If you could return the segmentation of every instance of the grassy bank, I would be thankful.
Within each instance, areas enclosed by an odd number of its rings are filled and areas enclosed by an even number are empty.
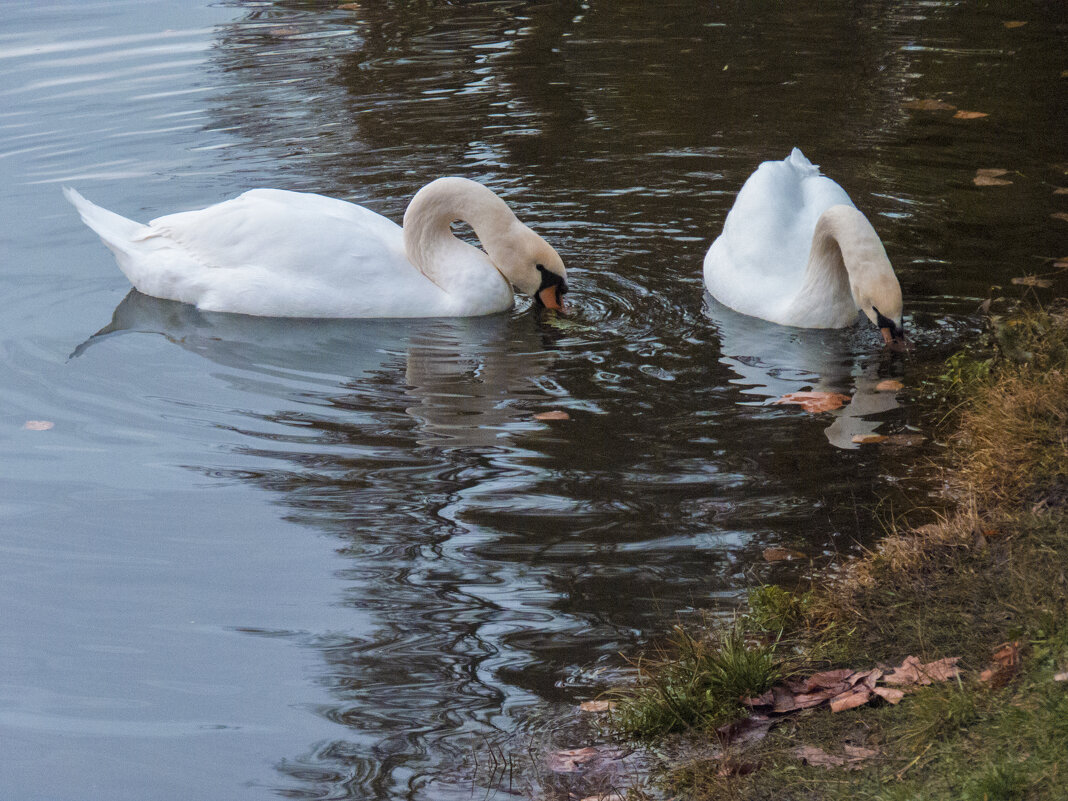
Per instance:
[[[950,359],[934,390],[942,395],[940,425],[951,444],[944,482],[957,510],[936,523],[886,536],[876,551],[843,566],[832,580],[801,596],[771,587],[752,591],[749,614],[712,632],[679,632],[665,649],[640,661],[640,684],[618,691],[611,725],[620,736],[656,742],[670,732],[683,732],[697,743],[693,756],[661,776],[655,795],[692,799],[876,799],[880,801],[999,801],[1068,799],[1068,485],[1068,306],[1029,309],[991,316],[987,340]],[[837,667],[858,670],[898,666],[910,655],[925,663],[956,656],[959,673],[947,679],[902,687],[903,698],[889,690],[855,708],[832,712],[826,704],[779,714],[752,701],[777,686],[803,691],[802,679]],[[746,717],[760,725],[728,725]]]

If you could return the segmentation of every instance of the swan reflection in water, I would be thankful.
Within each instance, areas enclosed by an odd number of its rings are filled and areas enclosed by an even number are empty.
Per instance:
[[[764,405],[789,393],[807,390],[842,393],[851,396],[850,402],[832,413],[834,420],[824,431],[829,442],[837,448],[854,449],[860,447],[853,439],[874,434],[881,424],[879,415],[901,407],[895,392],[877,390],[878,384],[887,377],[885,359],[900,360],[897,354],[885,354],[874,351],[868,329],[856,326],[844,329],[801,329],[780,325],[737,313],[705,293],[704,312],[719,331],[721,361],[739,376],[730,382],[745,387],[741,392],[764,400],[755,400],[754,405]],[[800,409],[797,405],[777,408]]]
[[[132,289],[114,310],[112,321],[73,351],[76,358],[104,338],[123,332],[155,333],[218,364],[276,379],[259,383],[255,391],[323,408],[323,404],[373,414],[398,405],[417,423],[417,445],[492,447],[510,427],[526,425],[531,412],[515,402],[528,393],[534,403],[545,397],[536,384],[554,358],[545,328],[535,325],[513,325],[514,313],[481,317],[384,320],[269,318],[199,311],[192,305],[151,297]],[[397,367],[403,367],[403,380],[398,376]]]

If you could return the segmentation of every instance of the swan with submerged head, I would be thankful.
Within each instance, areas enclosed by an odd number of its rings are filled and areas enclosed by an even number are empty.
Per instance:
[[[903,307],[900,285],[877,233],[839,185],[822,174],[796,147],[785,160],[764,162],[746,181],[726,219],[722,233],[712,244],[704,259],[704,281],[710,294],[725,305],[741,313],[783,325],[810,328],[841,328],[852,324],[861,310],[880,330],[887,345],[898,350],[906,348],[902,317]]]
[[[63,190],[85,223],[101,237],[134,287],[146,295],[192,304],[202,310],[274,317],[390,318],[479,316],[507,310],[513,305],[513,286],[534,297],[537,304],[560,310],[567,287],[565,267],[559,255],[546,241],[519,220],[504,201],[483,185],[461,177],[442,177],[419,189],[406,209],[402,227],[361,206],[320,195],[273,189],[255,189],[205,209],[171,214],[142,225],[93,204],[69,187]],[[457,239],[449,227],[456,221],[469,223],[485,251]]]

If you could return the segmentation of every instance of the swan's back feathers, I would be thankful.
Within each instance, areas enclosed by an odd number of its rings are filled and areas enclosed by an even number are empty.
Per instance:
[[[825,210],[835,205],[853,205],[847,194],[837,183],[822,174],[796,147],[785,160],[763,162],[743,185],[725,221],[722,234],[714,241],[706,256],[704,266],[705,282],[711,294],[726,305],[742,313],[779,322],[776,318],[800,288],[816,223]]]

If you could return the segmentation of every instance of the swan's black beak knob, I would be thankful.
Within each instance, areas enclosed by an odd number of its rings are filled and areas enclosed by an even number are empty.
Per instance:
[[[545,308],[564,311],[563,296],[568,290],[566,281],[563,277],[541,265],[536,266],[542,277],[540,285],[535,295],[535,303]]]

